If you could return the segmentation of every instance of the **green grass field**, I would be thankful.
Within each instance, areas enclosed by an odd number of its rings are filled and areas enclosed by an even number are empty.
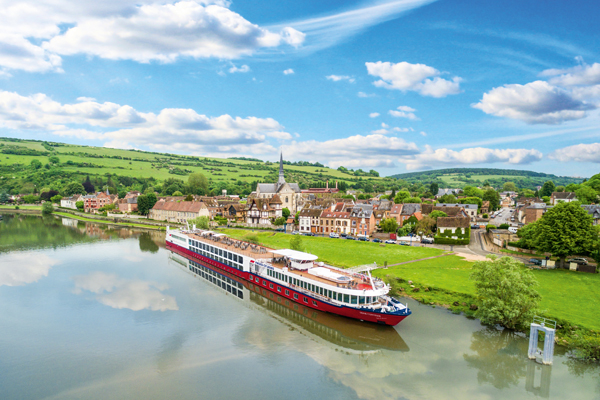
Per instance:
[[[88,222],[121,226],[126,226],[140,228],[158,230],[165,230],[165,228],[157,226],[141,224],[133,223],[117,223],[99,219],[87,218],[75,215],[68,213],[58,212],[54,212],[53,214],[81,221]]]

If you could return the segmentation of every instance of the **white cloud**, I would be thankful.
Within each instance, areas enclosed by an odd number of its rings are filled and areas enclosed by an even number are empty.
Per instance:
[[[411,120],[421,120],[413,113],[417,110],[416,109],[406,106],[400,106],[395,110],[391,110],[388,112],[391,116],[410,119]]]
[[[226,1],[183,0],[169,4],[161,4],[148,0],[135,1],[127,0],[109,0],[93,3],[56,0],[42,4],[32,0],[24,0],[17,2],[3,1],[0,13],[0,68],[34,72],[61,71],[62,55],[85,54],[114,60],[123,59],[145,62],[155,61],[172,62],[181,57],[233,59],[253,54],[262,49],[271,49],[285,45],[295,48],[303,43],[305,34],[285,25],[275,30],[266,29],[248,21],[238,14],[228,9],[230,3]]]
[[[424,64],[411,64],[406,62],[394,63],[378,61],[374,63],[370,62],[365,63],[369,75],[381,78],[381,79],[372,83],[376,86],[392,90],[413,91],[420,93],[421,95],[435,97],[444,97],[448,95],[461,93],[459,85],[461,78],[457,77],[453,77],[451,81],[439,77],[440,71]]]
[[[283,73],[284,75],[288,75],[293,74],[295,73],[293,69],[291,68],[284,70]]]
[[[388,126],[387,124],[382,122],[381,125],[382,128],[389,128],[389,124]]]
[[[15,252],[13,253],[7,253],[0,255],[0,286],[21,286],[35,282],[44,277],[48,276],[49,270],[60,261],[49,257],[47,255],[29,252]]]
[[[283,146],[284,153],[292,155],[297,160],[321,161],[328,160],[328,165],[334,168],[344,165],[371,167],[378,165],[390,166],[394,164],[394,160],[400,157],[417,154],[419,150],[416,144],[408,142],[400,138],[390,137],[378,133],[364,136],[358,135],[345,138],[322,141],[311,140],[300,142],[294,142]]]
[[[385,129],[386,128],[382,128],[380,129],[371,131],[372,134],[383,135],[389,133],[389,130]]]
[[[580,144],[566,147],[561,149],[557,149],[548,156],[550,158],[562,162],[585,162],[600,163],[600,143],[591,143],[589,144]]]
[[[358,97],[363,98],[376,97],[376,94],[369,94],[362,92],[358,92]]]
[[[146,281],[119,278],[116,274],[107,274],[103,272],[93,272],[87,275],[76,276],[72,278],[75,284],[74,294],[80,294],[84,291],[88,291],[96,295],[96,300],[102,304],[118,309],[129,309],[136,311],[147,309],[154,311],[178,310],[178,306],[174,297],[169,295],[163,294],[162,291],[169,289],[168,285]]]
[[[419,135],[426,137],[427,135],[427,133],[423,131],[422,131],[418,133],[421,134]]]
[[[375,118],[379,116],[380,116],[380,114],[376,112],[373,112],[369,114],[370,119],[371,118]]]
[[[573,86],[592,85],[600,84],[600,63],[595,63],[591,65],[585,64],[566,69],[549,69],[542,72],[539,76],[553,76],[548,82],[553,85],[565,87]]]
[[[413,131],[413,129],[411,128],[404,128],[394,127],[392,130],[396,132],[406,132]]]
[[[535,81],[525,85],[513,84],[495,88],[484,94],[480,102],[471,106],[483,111],[487,114],[521,120],[531,124],[543,123],[548,124],[557,124],[566,121],[580,119],[586,117],[586,111],[596,108],[595,106],[576,99],[567,91],[551,85],[544,81]]]
[[[469,148],[458,151],[447,149],[439,149],[433,150],[430,146],[426,146],[425,151],[414,156],[404,157],[401,161],[405,163],[408,170],[431,168],[441,166],[454,166],[464,164],[479,164],[498,163],[521,164],[527,164],[538,161],[542,158],[542,153],[534,149],[493,149],[477,147],[478,148]]]
[[[355,79],[349,76],[343,75],[330,75],[325,77],[327,78],[325,79],[331,80],[335,82],[346,80],[351,83],[352,83],[356,80]]]
[[[231,68],[228,69],[229,73],[245,73],[250,72],[250,69],[248,65],[245,65],[245,64],[240,67],[239,68],[232,64]]]
[[[88,97],[82,96],[83,97],[78,97],[76,100],[80,102],[95,102],[96,100],[96,99],[92,97]]]
[[[233,117],[226,114],[216,117],[208,117],[190,109],[163,109],[158,114],[140,112],[129,106],[107,102],[83,101],[72,104],[60,104],[42,93],[24,97],[12,92],[0,91],[0,127],[11,129],[28,130],[37,130],[61,136],[68,136],[91,140],[106,140],[109,147],[140,148],[145,146],[160,151],[172,149],[189,153],[221,155],[230,153],[245,154],[273,152],[274,148],[269,143],[268,138],[289,140],[293,137],[273,118],[242,117]]]

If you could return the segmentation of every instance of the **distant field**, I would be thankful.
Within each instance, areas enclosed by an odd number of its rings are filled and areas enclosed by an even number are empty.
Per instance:
[[[474,180],[478,180],[482,182],[482,184],[485,180],[502,179],[513,180],[526,178],[525,176],[517,175],[471,175],[470,179]],[[455,185],[461,186],[466,184],[466,182],[460,178],[463,174],[449,174],[438,177],[450,186]]]

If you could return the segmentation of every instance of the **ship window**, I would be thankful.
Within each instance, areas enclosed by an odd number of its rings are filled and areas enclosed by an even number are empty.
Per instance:
[[[278,286],[277,289],[278,292],[281,292],[281,287]]]
[[[274,285],[273,287],[273,284],[269,284],[270,289],[273,289]]]
[[[351,297],[351,304],[357,304],[357,296],[353,295]]]
[[[350,302],[349,299],[350,296],[348,294],[344,294],[343,297],[343,301],[344,303],[348,303]]]
[[[305,297],[303,297],[303,301],[308,304],[308,299]]]
[[[298,294],[296,293],[295,292],[293,296],[295,300],[298,300]]]
[[[266,281],[263,280],[262,283],[262,285],[266,286]]]
[[[317,306],[317,302],[313,300],[312,303],[314,306]]]
[[[364,304],[365,302],[365,297],[363,296],[359,296],[359,304]]]
[[[285,291],[285,295],[288,296],[289,296],[290,293],[289,290],[286,289]]]
[[[258,282],[259,284],[259,279],[257,276],[255,280],[257,284]]]

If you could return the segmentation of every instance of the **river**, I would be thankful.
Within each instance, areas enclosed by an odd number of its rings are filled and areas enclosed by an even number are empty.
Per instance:
[[[600,370],[598,366],[575,361],[558,346],[552,366],[541,366],[527,359],[527,338],[481,325],[478,321],[406,300],[414,313],[394,328],[361,323],[287,304],[282,299],[256,293],[254,287],[213,275],[200,276],[190,271],[188,261],[165,250],[163,233],[110,227],[54,217],[6,215],[0,222],[0,399],[328,399],[600,399]]]

